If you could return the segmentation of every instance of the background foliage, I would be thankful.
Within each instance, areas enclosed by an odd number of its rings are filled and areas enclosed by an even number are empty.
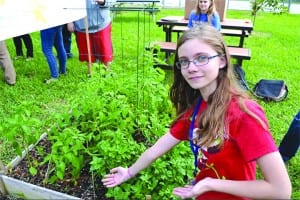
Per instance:
[[[164,34],[161,27],[157,27],[148,13],[124,13],[114,15],[113,27],[114,59],[111,72],[105,72],[100,64],[93,64],[92,78],[87,78],[87,65],[78,61],[76,45],[74,38],[72,49],[75,57],[67,62],[67,75],[60,78],[56,84],[44,85],[43,80],[49,77],[49,70],[45,59],[41,51],[39,36],[38,32],[31,34],[34,42],[35,58],[29,62],[22,60],[15,60],[14,64],[17,72],[17,84],[13,88],[1,83],[0,118],[0,158],[7,163],[26,146],[36,140],[40,134],[49,130],[49,138],[54,142],[52,157],[54,163],[64,163],[56,166],[51,180],[64,177],[65,173],[71,173],[75,179],[83,164],[91,163],[91,169],[102,175],[112,167],[120,165],[126,166],[136,160],[139,154],[155,141],[165,131],[173,116],[173,111],[168,100],[168,90],[169,84],[172,79],[172,71],[153,70],[151,55],[143,50],[153,40],[164,40]],[[275,140],[278,145],[286,132],[293,117],[299,110],[299,59],[300,42],[298,38],[300,34],[300,16],[288,14],[276,15],[270,13],[258,12],[256,18],[255,27],[250,37],[245,40],[245,47],[251,48],[252,60],[243,62],[243,67],[246,72],[246,78],[251,87],[262,78],[269,79],[284,79],[289,87],[289,95],[286,101],[268,103],[259,101],[265,110]],[[118,198],[126,196],[139,199],[150,193],[153,198],[157,197],[170,199],[172,187],[184,184],[187,176],[191,176],[192,168],[191,154],[187,144],[182,144],[132,180],[114,189],[109,190],[108,195]],[[292,199],[300,199],[299,167],[299,153],[287,166],[293,185],[293,194]],[[227,18],[253,19],[250,12],[228,10]],[[183,10],[163,9],[155,17],[156,19],[170,15],[183,15]],[[12,40],[6,40],[12,57],[15,56]],[[238,44],[237,38],[226,38],[228,44]],[[72,171],[65,171],[66,167],[71,167]],[[45,156],[46,160],[50,160],[50,156]]]

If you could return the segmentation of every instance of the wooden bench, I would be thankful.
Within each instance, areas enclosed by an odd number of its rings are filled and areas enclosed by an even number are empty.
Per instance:
[[[246,48],[234,47],[228,47],[229,55],[233,58],[237,59],[237,64],[240,66],[242,66],[242,61],[245,60],[250,60],[251,58],[251,53],[250,49]],[[154,54],[155,52],[156,54],[158,49],[159,50],[162,52],[164,52],[168,55],[167,56],[171,54],[171,53],[175,53],[177,44],[174,42],[167,42],[157,41],[150,44],[150,47],[147,47],[146,50],[150,50],[154,49]],[[163,67],[161,64],[155,64],[155,66],[158,66]],[[157,48],[157,50],[155,50],[156,46]]]

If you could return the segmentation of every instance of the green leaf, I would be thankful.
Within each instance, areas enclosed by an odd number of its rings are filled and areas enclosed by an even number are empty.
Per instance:
[[[37,173],[37,169],[31,166],[29,169],[30,174],[33,176],[35,176]]]

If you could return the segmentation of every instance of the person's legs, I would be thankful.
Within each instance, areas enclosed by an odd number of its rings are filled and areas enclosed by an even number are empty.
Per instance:
[[[23,56],[22,43],[21,37],[23,36],[15,36],[17,37],[13,37],[13,40],[16,52],[16,58],[21,57]]]
[[[67,57],[63,42],[62,29],[62,27],[59,27],[57,30],[56,36],[55,39],[55,45],[58,56],[59,62],[59,73],[64,74],[66,73],[66,61]]]
[[[87,41],[86,37],[86,33],[80,32],[76,32],[75,35],[76,35],[76,39],[77,47],[79,55],[79,59],[80,61],[84,61],[89,62],[88,56]],[[92,52],[91,47],[88,48],[90,48],[91,58],[91,62],[96,62],[96,58],[94,56]],[[92,45],[90,40],[90,46]],[[91,35],[90,33],[89,35]]]
[[[33,58],[33,45],[32,40],[29,34],[24,34],[26,35],[22,35],[24,36],[22,37],[27,50],[27,52],[26,57],[29,58]]]
[[[287,132],[283,138],[281,142],[279,147],[279,151],[284,161],[285,162],[289,161],[292,157],[294,157],[297,152],[299,148],[300,142],[300,110],[297,115],[294,118]]]
[[[67,56],[67,58],[72,58],[73,56],[73,54],[71,52],[71,46],[72,38],[72,34],[69,30],[68,32],[67,25],[68,24],[64,24],[62,29],[63,41],[64,46]]]
[[[52,50],[54,43],[55,36],[57,31],[58,27],[53,27],[51,28],[45,29],[40,31],[41,40],[42,50],[47,60],[48,65],[50,70],[51,76],[53,78],[58,78],[57,64],[56,59],[54,55]]]
[[[0,67],[3,69],[4,73],[4,78],[7,84],[12,85],[14,85],[16,82],[16,73],[14,68],[8,51],[6,45],[4,41],[0,41]]]
[[[94,52],[96,56],[102,63],[108,67],[109,67],[110,62],[113,60],[113,51],[111,35],[111,24],[109,24],[106,28],[96,33],[94,33],[94,35],[92,43],[93,43],[95,52]]]

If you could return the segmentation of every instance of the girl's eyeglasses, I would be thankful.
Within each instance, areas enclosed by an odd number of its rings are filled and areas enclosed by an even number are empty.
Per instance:
[[[190,65],[190,63],[193,63],[195,66],[200,67],[205,65],[209,63],[209,60],[219,56],[221,55],[218,54],[213,56],[200,55],[198,56],[194,59],[190,61],[191,60],[185,59],[181,59],[177,62],[175,64],[178,69],[188,69],[188,68]]]

